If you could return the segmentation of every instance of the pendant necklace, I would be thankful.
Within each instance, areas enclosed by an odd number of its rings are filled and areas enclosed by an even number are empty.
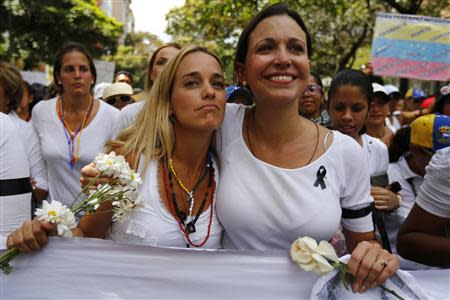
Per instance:
[[[209,166],[209,177],[207,189],[206,191],[200,207],[194,219],[188,224],[185,222],[187,218],[186,214],[178,208],[176,197],[173,187],[171,172],[168,169],[167,164],[163,159],[162,166],[162,174],[165,191],[171,213],[175,218],[186,242],[186,247],[189,248],[190,246],[197,247],[202,247],[207,241],[209,239],[212,222],[214,202],[215,183],[214,176],[214,169],[211,163]],[[192,242],[189,235],[196,231],[195,224],[204,208],[208,198],[210,192],[210,210],[209,221],[206,235],[202,242],[198,243]]]
[[[185,220],[185,225],[188,226],[188,231],[195,232],[195,227],[192,223],[193,218],[194,218],[192,213],[195,202],[194,194],[196,190],[208,173],[208,169],[211,165],[211,156],[210,151],[208,155],[208,160],[206,165],[202,173],[192,189],[190,191],[178,176],[173,165],[172,159],[169,159],[169,177],[172,173],[179,185],[182,189],[188,195],[186,199],[189,203],[189,207],[188,214]]]

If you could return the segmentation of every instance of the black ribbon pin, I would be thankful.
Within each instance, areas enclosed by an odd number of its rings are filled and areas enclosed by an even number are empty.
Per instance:
[[[314,184],[315,187],[318,187],[320,183],[320,186],[322,190],[326,188],[325,181],[324,183],[324,178],[326,174],[326,170],[324,166],[320,166],[320,167],[317,172],[317,178]]]

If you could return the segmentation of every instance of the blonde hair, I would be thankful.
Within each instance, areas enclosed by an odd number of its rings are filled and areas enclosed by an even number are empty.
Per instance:
[[[168,157],[172,152],[174,145],[174,133],[171,119],[170,118],[170,101],[172,93],[175,76],[181,62],[186,55],[196,52],[202,52],[210,55],[217,60],[222,69],[222,65],[218,57],[205,48],[197,46],[189,46],[180,50],[180,52],[169,61],[161,73],[155,81],[142,109],[134,122],[120,133],[116,140],[107,143],[108,151],[120,149],[118,152],[136,162],[142,153],[145,157],[144,166],[146,166],[150,160]]]

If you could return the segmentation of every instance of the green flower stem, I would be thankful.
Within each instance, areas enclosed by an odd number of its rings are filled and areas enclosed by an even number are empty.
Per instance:
[[[12,267],[10,264],[10,263],[14,258],[20,254],[20,253],[16,248],[12,248],[0,256],[0,269],[6,274],[10,274],[13,268]]]
[[[97,189],[91,194],[89,193],[92,186],[93,187],[97,180],[102,174],[99,174],[90,181],[77,196],[73,202],[70,209],[76,216],[83,212],[91,212],[95,211],[95,206],[108,202],[112,202],[117,200],[122,201],[130,199],[124,197],[125,193],[133,189],[126,189],[112,193],[110,192],[114,189],[113,185],[117,183],[118,179],[114,179],[110,182],[112,185],[102,187],[101,189]],[[12,248],[0,256],[0,269],[6,274],[11,273],[12,269],[10,262],[21,253],[16,248]],[[82,194],[88,195],[87,198],[78,203],[76,202]],[[94,214],[102,214],[107,213],[114,212],[114,208],[106,211],[100,212]],[[99,199],[95,204],[88,203],[94,199]]]

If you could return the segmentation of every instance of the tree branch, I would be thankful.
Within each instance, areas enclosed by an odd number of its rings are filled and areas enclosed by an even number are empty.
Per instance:
[[[364,26],[362,33],[356,41],[356,42],[352,44],[352,45],[349,52],[343,56],[339,63],[339,70],[340,70],[344,69],[347,65],[351,58],[355,56],[356,52],[363,43],[368,31],[368,23],[365,23]]]

